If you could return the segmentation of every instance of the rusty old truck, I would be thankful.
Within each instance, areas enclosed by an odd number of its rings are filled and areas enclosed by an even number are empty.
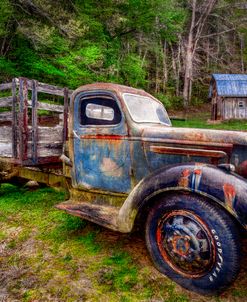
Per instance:
[[[53,186],[63,186],[70,192],[70,199],[56,206],[57,208],[115,231],[128,233],[136,229],[145,231],[146,245],[154,264],[158,270],[185,288],[208,296],[222,291],[233,282],[239,271],[241,259],[241,239],[244,235],[247,227],[247,132],[174,128],[162,103],[144,91],[120,85],[105,83],[99,83],[82,86],[73,92],[23,78],[19,78],[10,83],[0,85],[0,90],[12,89],[12,96],[0,98],[0,106],[5,108],[0,117],[0,170],[1,182],[19,182],[30,179]],[[53,94],[64,98],[64,106],[38,102],[37,95],[43,93]],[[52,117],[42,117],[37,113],[42,109],[55,112]]]

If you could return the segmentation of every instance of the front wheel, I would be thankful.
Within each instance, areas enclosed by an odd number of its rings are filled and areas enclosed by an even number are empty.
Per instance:
[[[206,295],[211,295],[219,293],[233,282],[237,275],[240,267],[240,242],[238,230],[232,218],[222,209],[216,205],[212,205],[209,201],[201,197],[182,193],[161,197],[149,212],[146,224],[146,241],[148,250],[155,265],[158,270],[182,286],[190,290]]]

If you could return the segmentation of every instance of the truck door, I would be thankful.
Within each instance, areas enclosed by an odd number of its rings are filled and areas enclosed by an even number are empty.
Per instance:
[[[99,91],[95,92],[82,92],[75,98],[74,109],[74,121],[73,140],[74,151],[73,186],[79,188],[81,187],[92,188],[116,192],[129,192],[131,188],[130,173],[130,152],[127,127],[120,103],[115,95],[110,92]]]

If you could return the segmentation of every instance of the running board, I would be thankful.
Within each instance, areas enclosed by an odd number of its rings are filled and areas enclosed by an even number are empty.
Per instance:
[[[81,202],[78,204],[73,204],[73,202],[69,200],[67,201],[59,204],[55,206],[57,209],[66,211],[67,213],[90,221],[110,229],[115,231],[119,231],[118,225],[117,224],[117,220],[119,213],[120,208],[111,206],[105,205],[94,204],[86,202]]]

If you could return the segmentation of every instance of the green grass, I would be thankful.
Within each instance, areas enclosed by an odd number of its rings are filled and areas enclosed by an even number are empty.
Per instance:
[[[46,301],[50,300],[63,301],[143,301],[160,296],[167,296],[166,290],[168,284],[173,284],[170,296],[174,294],[181,301],[187,301],[186,295],[178,293],[175,285],[169,280],[157,274],[158,278],[151,274],[148,264],[145,271],[141,265],[134,261],[130,253],[124,250],[126,235],[113,243],[107,241],[109,233],[115,235],[115,233],[106,230],[96,225],[66,214],[55,209],[54,205],[65,199],[65,193],[48,188],[44,188],[34,191],[30,191],[26,188],[20,188],[7,184],[0,186],[0,245],[4,243],[5,256],[0,256],[0,264],[1,276],[5,276],[6,284],[0,284],[0,290],[6,287],[9,300],[28,301]]]
[[[189,302],[192,296],[193,301],[217,301],[217,298],[205,299],[182,289],[170,280],[157,272],[149,261],[144,258],[148,259],[144,241],[135,234],[129,235],[115,233],[75,217],[66,214],[55,209],[54,205],[65,199],[65,193],[48,188],[41,188],[31,192],[26,188],[20,188],[7,184],[0,186],[0,278],[5,281],[0,284],[0,291],[6,288],[9,301],[22,301],[26,302],[35,301],[101,301],[106,302],[135,301]],[[242,281],[233,291],[228,293],[222,300],[227,302],[230,298],[240,302],[245,293],[245,288]]]
[[[223,122],[219,124],[209,124],[207,123],[207,119],[205,117],[193,118],[191,117],[184,121],[180,120],[172,120],[172,125],[175,127],[202,128],[209,129],[228,130],[232,130],[247,131],[247,120],[232,120]]]

